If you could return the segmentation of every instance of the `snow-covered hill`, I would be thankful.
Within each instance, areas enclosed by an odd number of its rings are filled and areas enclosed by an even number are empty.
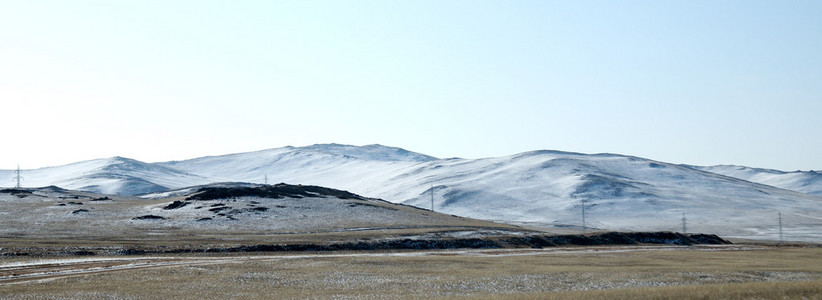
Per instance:
[[[698,167],[694,168],[741,179],[795,191],[822,196],[822,173],[815,171],[800,171],[786,172],[777,170],[754,168],[742,166],[728,165],[716,165],[718,166]]]
[[[68,189],[86,191],[105,194],[115,194],[132,195],[163,191],[183,185],[193,185],[211,181],[207,178],[182,172],[157,164],[153,164],[122,157],[107,158],[85,161],[62,166],[25,170],[22,174],[22,186],[39,187],[53,185]],[[9,182],[0,182],[0,186],[12,186],[11,180],[16,174],[11,170],[0,170],[0,178],[9,178]]]
[[[489,235],[525,234],[531,232],[518,227],[438,213],[361,196],[344,191],[315,186],[278,184],[266,185],[239,183],[218,183],[198,187],[169,198],[150,199],[79,192],[52,187],[19,189],[0,189],[0,237],[49,241],[50,246],[66,240],[94,241],[93,245],[98,247],[100,242],[114,241],[119,248],[124,240],[162,248],[170,243],[178,245],[182,239],[186,248],[192,245],[224,245],[234,243],[291,243],[316,240],[326,243],[330,239],[341,241],[369,239],[422,238],[430,236],[453,237],[475,237]]]
[[[586,209],[586,226],[595,228],[625,230],[680,230],[684,212],[688,231],[715,233],[728,236],[778,239],[777,215],[781,210],[786,239],[822,241],[822,197],[779,188],[694,168],[616,154],[585,154],[554,151],[537,151],[502,157],[478,159],[439,159],[396,148],[374,145],[360,147],[333,144],[302,147],[287,147],[253,152],[198,158],[190,160],[148,164],[121,158],[91,161],[59,167],[25,171],[26,185],[33,186],[57,185],[62,187],[128,194],[159,191],[215,182],[283,182],[333,187],[376,198],[428,208],[433,204],[436,211],[468,217],[539,226],[580,227],[583,201]],[[0,176],[13,177],[11,170],[0,172]]]

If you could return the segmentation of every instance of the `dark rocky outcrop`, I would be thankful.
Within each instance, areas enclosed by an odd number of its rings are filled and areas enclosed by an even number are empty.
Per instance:
[[[542,247],[546,247],[570,245],[621,245],[644,244],[660,244],[683,245],[708,244],[729,244],[731,243],[715,235],[699,234],[694,234],[690,235],[672,232],[607,232],[602,234],[586,235],[536,235],[520,237],[512,237],[504,240],[505,243],[516,246]]]
[[[201,188],[194,194],[186,198],[186,200],[206,200],[227,199],[241,197],[257,197],[278,199],[285,198],[327,197],[335,197],[341,199],[355,199],[362,200],[366,198],[346,191],[316,186],[304,185],[291,185],[282,183],[274,185],[263,185],[251,187],[246,186],[226,187],[205,187]]]
[[[327,244],[265,244],[218,248],[165,249],[161,250],[143,249],[124,249],[115,254],[183,253],[196,252],[253,252],[336,251],[355,250],[359,251],[374,250],[423,250],[458,249],[534,248],[577,245],[583,246],[604,245],[668,244],[679,245],[712,244],[729,244],[731,243],[715,235],[697,234],[690,235],[671,232],[609,232],[600,234],[584,235],[537,235],[495,238],[431,239],[409,239],[350,242]]]
[[[163,220],[167,218],[165,218],[160,216],[152,215],[143,215],[145,216],[141,216],[137,217],[131,219],[133,220]]]
[[[695,241],[695,244],[730,244],[732,243],[728,241],[723,239],[716,235],[712,234],[690,234],[689,237],[690,238],[694,241]]]
[[[19,198],[25,198],[33,194],[32,190],[27,189],[15,188],[11,188],[9,189],[0,189],[0,193],[4,193],[16,196]]]
[[[0,256],[77,255],[133,255],[167,253],[184,253],[207,252],[212,253],[235,252],[273,252],[358,251],[381,250],[427,250],[450,249],[487,249],[510,248],[535,248],[578,245],[621,245],[654,244],[692,245],[701,244],[729,244],[731,243],[715,235],[701,234],[684,234],[669,232],[607,232],[607,233],[583,235],[555,235],[504,236],[477,238],[446,238],[414,239],[408,238],[392,240],[375,240],[314,244],[303,243],[242,245],[227,247],[201,247],[179,248],[153,247],[121,248],[117,250],[81,247],[75,248],[32,248],[18,249],[0,248]],[[140,218],[149,219],[156,219],[161,217],[148,215]],[[196,221],[210,221],[212,218],[201,218]]]
[[[173,201],[173,202],[162,208],[165,210],[170,210],[180,208],[185,206],[189,204],[189,202],[179,201]]]

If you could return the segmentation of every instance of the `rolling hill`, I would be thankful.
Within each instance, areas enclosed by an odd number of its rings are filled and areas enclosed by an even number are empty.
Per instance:
[[[305,147],[287,147],[251,152],[150,164],[123,158],[97,160],[58,167],[25,171],[26,185],[55,185],[98,192],[129,194],[154,193],[214,182],[284,182],[333,187],[376,198],[427,208],[453,215],[547,228],[582,228],[582,204],[586,212],[586,226],[590,228],[617,230],[681,230],[683,213],[688,231],[714,233],[734,237],[778,239],[777,215],[782,212],[785,239],[819,241],[822,224],[822,197],[737,178],[694,167],[665,163],[637,157],[613,154],[587,154],[553,151],[536,151],[501,157],[477,159],[439,159],[398,148],[374,145],[360,147],[334,144],[324,144]],[[11,177],[11,171],[2,171],[0,175]]]
[[[122,157],[111,157],[80,162],[61,166],[49,167],[31,170],[25,170],[23,176],[23,185],[33,187],[58,186],[65,189],[78,190],[104,194],[133,195],[155,192],[165,191],[181,185],[195,185],[211,182],[206,178],[176,170],[157,164],[153,164]],[[0,178],[12,178],[13,170],[0,170]]]
[[[765,169],[731,165],[716,165],[718,166],[698,167],[693,167],[698,169],[754,182],[804,193],[822,196],[822,173],[815,171],[799,171],[787,172],[770,169]]]
[[[80,192],[54,187],[15,189],[0,189],[0,235],[3,239],[0,256],[7,255],[10,247],[26,253],[42,253],[31,245],[40,245],[58,253],[62,248],[114,254],[124,251],[147,251],[162,252],[166,247],[183,251],[200,251],[260,245],[297,245],[306,244],[321,247],[330,243],[344,243],[370,241],[377,243],[389,242],[401,239],[434,240],[440,243],[490,235],[519,235],[533,232],[515,226],[453,216],[357,195],[346,191],[316,186],[279,184],[269,185],[242,183],[219,183],[189,188],[173,196],[155,199],[147,199]]]

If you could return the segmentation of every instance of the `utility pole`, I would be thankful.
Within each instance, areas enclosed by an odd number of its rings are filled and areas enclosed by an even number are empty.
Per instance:
[[[781,211],[779,211],[778,213],[778,217],[779,235],[779,241],[780,243],[783,242],[783,235],[782,222]]]
[[[586,222],[585,203],[584,198],[581,199],[582,205],[582,211],[581,209],[582,217],[582,223],[583,231],[587,230],[586,229]]]
[[[687,232],[686,221],[685,213],[683,211],[682,216],[682,232],[683,234]]]
[[[21,170],[19,164],[18,164],[16,172],[16,177],[15,175],[16,183],[16,188],[21,188],[21,181],[22,177],[21,174]]]

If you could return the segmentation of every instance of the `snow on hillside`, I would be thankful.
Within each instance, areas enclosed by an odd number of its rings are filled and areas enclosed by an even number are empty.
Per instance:
[[[268,176],[268,183],[286,182],[335,187],[369,178],[372,172],[378,172],[401,166],[417,164],[419,162],[402,160],[398,161],[375,160],[322,149],[318,150],[314,145],[303,148],[287,147],[254,152],[199,158],[190,160],[160,163],[160,165],[209,178],[213,182],[236,181],[263,183]],[[185,187],[180,185],[176,187]]]
[[[822,240],[818,229],[822,228],[822,198],[674,165],[634,157],[615,155],[584,155],[549,152],[534,152],[502,158],[444,162],[422,168],[437,168],[443,173],[439,176],[419,175],[408,181],[409,185],[396,189],[402,191],[425,191],[417,195],[401,195],[405,203],[422,207],[431,207],[430,184],[433,188],[435,210],[478,218],[511,222],[563,225],[581,225],[581,205],[585,200],[587,225],[596,228],[633,230],[680,230],[682,213],[686,213],[686,226],[692,231],[711,232],[731,236],[755,238],[778,238],[777,215],[780,209],[785,220],[790,219],[793,234],[791,238],[799,240]],[[486,170],[481,174],[472,174],[467,170]]]
[[[360,159],[380,161],[398,161],[421,162],[436,160],[438,158],[409,151],[401,148],[384,146],[377,144],[362,146],[358,146],[334,144],[318,144],[300,148],[305,151],[310,151],[357,158]]]
[[[170,186],[192,185],[208,181],[208,179],[158,165],[121,157],[111,157],[113,158],[98,159],[80,162],[62,166],[43,168],[23,171],[21,185],[32,187],[39,187],[53,185],[68,189],[79,190],[99,193],[131,195],[168,190]],[[0,170],[0,178],[14,178],[14,170]]]
[[[754,168],[731,165],[716,165],[718,166],[698,167],[693,167],[698,169],[763,184],[800,192],[822,196],[822,173],[815,171],[803,171],[785,172],[777,170]]]
[[[581,226],[581,206],[584,200],[588,227],[623,230],[680,230],[682,214],[686,215],[688,231],[714,233],[727,236],[776,239],[778,234],[776,215],[781,211],[787,239],[822,241],[822,197],[783,189],[688,167],[628,156],[611,154],[585,154],[554,151],[536,151],[502,157],[478,159],[439,159],[396,148],[374,145],[360,147],[330,144],[304,147],[288,147],[251,152],[150,164],[119,158],[24,172],[27,185],[56,185],[66,188],[100,187],[125,193],[138,194],[128,180],[140,180],[166,188],[145,187],[142,192],[159,192],[215,182],[250,182],[287,183],[324,186],[430,209],[432,193],[435,211],[475,218],[541,226]],[[5,177],[12,178],[12,171],[5,171]]]
[[[680,230],[682,217],[685,212],[691,230],[718,233],[742,237],[777,238],[776,217],[779,209],[797,232],[793,239],[822,240],[813,230],[822,226],[821,198],[685,167],[634,157],[609,154],[592,155],[554,151],[537,151],[503,157],[480,159],[402,160],[388,161],[330,151],[318,151],[317,147],[285,148],[168,163],[166,166],[221,180],[260,182],[268,175],[269,182],[289,182],[334,187],[365,195],[427,208],[431,208],[431,192],[433,188],[434,209],[446,213],[482,219],[559,226],[581,226],[581,202],[585,200],[589,227],[631,230]]]
[[[516,227],[434,213],[408,206],[398,205],[376,199],[370,199],[346,192],[322,187],[299,185],[257,185],[242,183],[221,183],[203,186],[172,198],[146,200],[129,197],[103,197],[103,195],[50,188],[16,190],[0,189],[0,236],[48,240],[72,238],[102,240],[113,239],[143,240],[153,236],[162,239],[168,236],[186,237],[225,234],[226,239],[222,243],[239,240],[262,233],[266,235],[286,235],[285,240],[296,234],[309,234],[370,231],[373,237],[381,236],[380,230],[404,230],[415,228],[420,234],[435,233],[445,230],[458,230],[465,234],[493,234],[522,232]],[[396,232],[388,232],[386,236],[395,237]]]

